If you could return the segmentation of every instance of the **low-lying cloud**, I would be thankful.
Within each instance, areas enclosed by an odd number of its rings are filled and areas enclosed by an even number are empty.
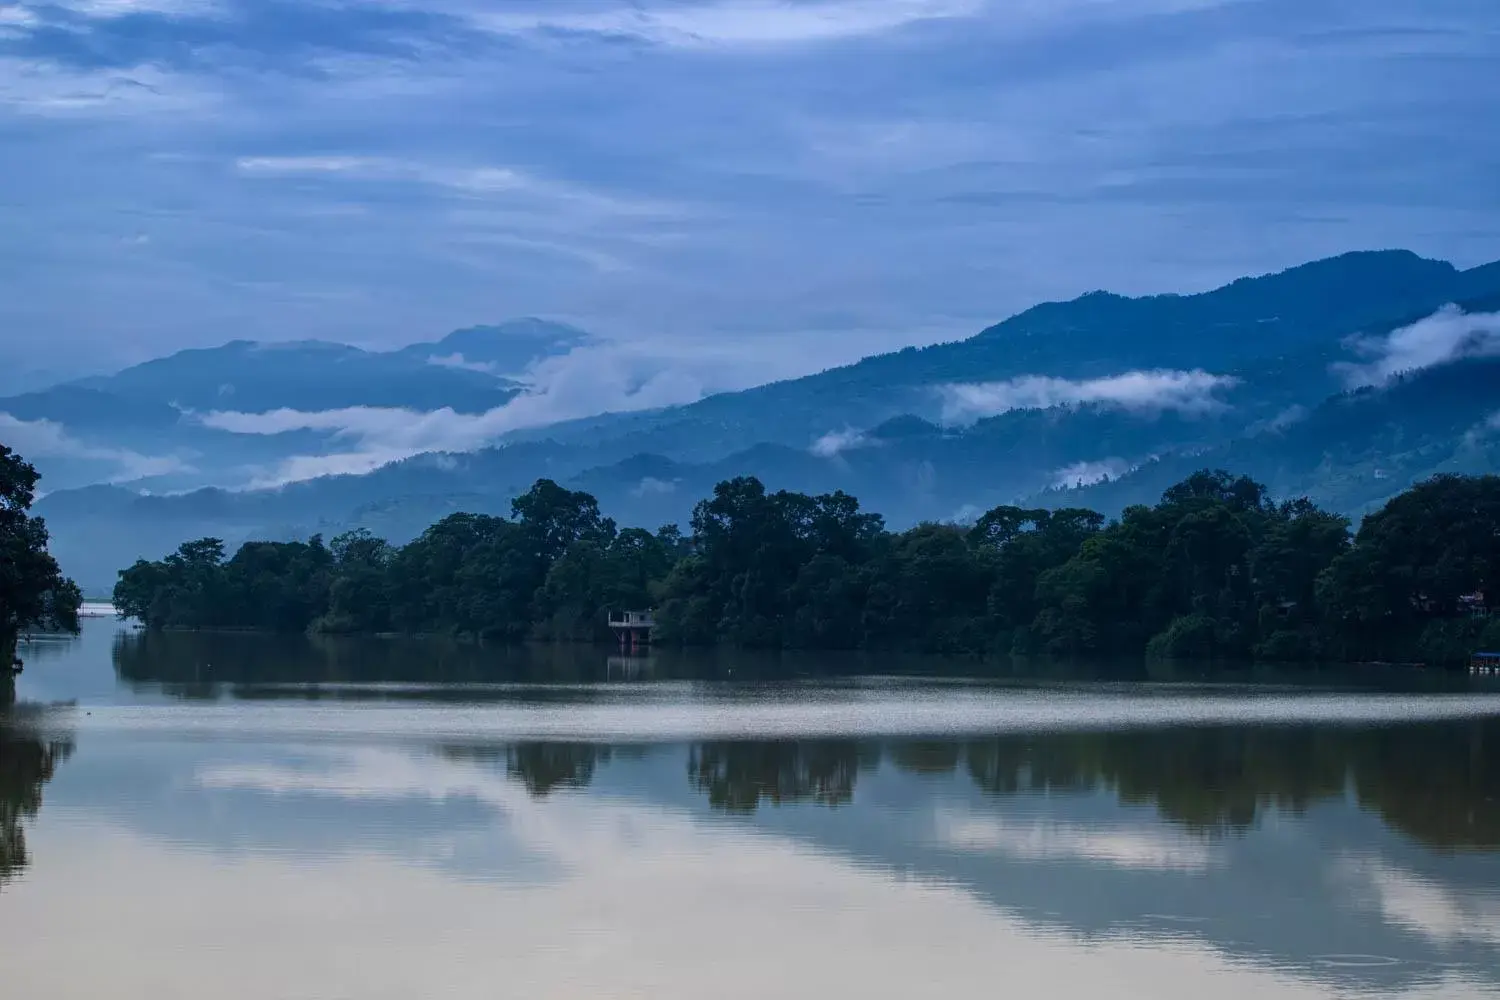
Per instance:
[[[1098,379],[1074,380],[1043,376],[1028,376],[1000,382],[953,384],[942,387],[944,420],[955,423],[965,423],[1019,409],[1046,408],[1078,404],[1098,404],[1143,411],[1175,411],[1188,414],[1204,414],[1222,409],[1224,404],[1215,394],[1238,383],[1237,379],[1200,370],[1153,370],[1130,372]]]
[[[630,490],[631,496],[638,498],[650,496],[665,496],[675,493],[677,489],[677,481],[669,481],[649,476],[641,479],[639,483]]]
[[[129,449],[95,446],[73,437],[62,424],[44,419],[32,421],[22,420],[8,413],[0,412],[0,440],[27,459],[71,459],[107,463],[114,466],[114,472],[105,479],[112,484],[188,471],[189,467],[181,459],[174,456],[149,456]]]
[[[1357,338],[1348,345],[1367,360],[1360,362],[1343,362],[1335,365],[1334,369],[1350,389],[1368,386],[1383,386],[1399,375],[1453,362],[1464,358],[1500,356],[1500,312],[1468,314],[1456,306],[1448,306],[1429,317],[1380,337]]]
[[[1475,447],[1491,441],[1500,431],[1500,412],[1496,412],[1469,429],[1463,437],[1463,444],[1468,447]]]
[[[503,377],[512,373],[502,371],[499,365],[492,362],[476,361],[470,361],[461,352],[448,355],[434,355],[427,358],[427,363],[432,366],[453,369],[472,371],[499,377]]]
[[[846,429],[841,431],[832,431],[820,437],[810,446],[809,451],[812,455],[822,458],[833,458],[848,450],[868,446],[872,443],[863,432],[852,429]]]
[[[1123,458],[1107,458],[1099,461],[1080,461],[1056,470],[1053,474],[1052,486],[1059,489],[1084,487],[1119,478],[1133,470],[1134,465]]]
[[[205,426],[236,434],[270,436],[293,432],[320,432],[330,436],[334,451],[290,457],[252,477],[250,488],[266,488],[327,475],[364,474],[391,462],[428,452],[471,452],[493,444],[508,433],[607,412],[631,412],[691,403],[714,391],[742,388],[760,376],[739,353],[701,349],[670,357],[645,351],[640,345],[598,344],[577,348],[568,354],[541,360],[524,377],[525,388],[509,402],[481,414],[458,413],[448,408],[425,412],[408,409],[361,406],[322,411],[281,410],[259,413],[215,411],[196,417]]]

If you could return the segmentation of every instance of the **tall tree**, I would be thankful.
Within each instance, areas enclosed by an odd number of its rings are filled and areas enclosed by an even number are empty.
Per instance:
[[[62,575],[56,561],[47,550],[48,536],[44,521],[29,514],[39,476],[35,469],[4,445],[0,443],[0,705],[14,700],[14,679],[22,667],[16,651],[20,635],[32,629],[77,632],[81,595],[77,586]]]

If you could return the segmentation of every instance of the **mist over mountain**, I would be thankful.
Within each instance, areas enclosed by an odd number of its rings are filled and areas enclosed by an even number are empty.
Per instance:
[[[523,392],[526,368],[586,344],[589,336],[573,328],[538,320],[459,330],[438,341],[382,353],[321,341],[262,343],[238,340],[213,348],[185,350],[108,375],[93,376],[0,399],[0,430],[42,470],[49,490],[111,481],[160,492],[212,486],[243,487],[264,479],[290,457],[338,453],[339,426],[290,426],[273,434],[240,434],[223,414],[323,413],[365,408],[415,414],[444,411],[470,416],[496,410]]]
[[[362,526],[400,542],[454,510],[504,514],[511,498],[542,476],[591,492],[623,524],[681,523],[719,479],[755,474],[773,488],[850,492],[898,526],[926,519],[964,519],[1002,502],[1078,503],[1114,513],[1129,503],[1154,501],[1163,486],[1206,464],[1262,477],[1280,495],[1307,493],[1336,509],[1357,514],[1432,472],[1494,470],[1500,433],[1500,263],[1465,271],[1403,251],[1346,254],[1199,294],[1127,298],[1103,292],[1034,307],[962,341],[880,355],[813,375],[702,397],[706,380],[618,350],[579,330],[535,320],[458,331],[441,340],[382,354],[320,342],[267,347],[239,341],[0,401],[0,433],[38,460],[53,491],[42,503],[63,566],[90,589],[107,590],[117,569],[193,537],[292,538]],[[143,497],[143,487],[190,492]]]

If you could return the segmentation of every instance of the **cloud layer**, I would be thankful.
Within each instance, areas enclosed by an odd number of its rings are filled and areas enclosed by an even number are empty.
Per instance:
[[[1064,405],[1095,404],[1140,411],[1175,411],[1188,414],[1204,414],[1222,409],[1224,404],[1215,394],[1236,384],[1236,379],[1199,370],[1185,371],[1136,371],[1090,380],[1073,380],[1041,376],[1029,376],[998,382],[947,385],[942,388],[944,420],[955,423],[965,423],[1019,409],[1046,408]]]
[[[1470,264],[1495,257],[1500,213],[1492,176],[1500,135],[1472,124],[1500,118],[1499,6],[1479,0],[1386,0],[1332,5],[1286,0],[407,0],[283,3],[270,0],[13,0],[0,4],[0,169],[8,210],[0,238],[0,364],[10,369],[102,367],[226,339],[322,338],[386,347],[518,315],[548,315],[621,340],[771,341],[797,332],[852,353],[875,337],[917,344],[955,338],[1036,302],[1103,287],[1126,293],[1191,290],[1351,248],[1401,246]]]
[[[1358,339],[1350,345],[1369,360],[1357,363],[1340,363],[1334,367],[1349,388],[1384,385],[1399,375],[1449,363],[1463,358],[1500,356],[1500,313],[1466,313],[1457,307],[1448,307],[1410,326],[1398,329],[1383,337]]]
[[[509,432],[607,412],[628,412],[691,403],[714,391],[739,388],[788,374],[776,364],[756,363],[729,344],[718,350],[677,344],[675,353],[661,354],[628,344],[591,344],[537,363],[522,377],[527,389],[505,404],[482,414],[466,414],[447,409],[425,412],[396,408],[358,407],[312,412],[285,409],[261,413],[222,411],[196,415],[205,426],[236,434],[267,436],[311,430],[332,436],[334,451],[294,456],[253,476],[251,487],[272,487],[325,475],[363,474],[390,462],[427,452],[466,452],[489,446]]]
[[[63,425],[49,420],[26,421],[0,411],[0,440],[28,459],[71,459],[102,463],[111,469],[104,477],[108,482],[119,483],[185,471],[188,467],[181,459],[171,456],[148,456],[129,449],[93,446],[72,436]]]

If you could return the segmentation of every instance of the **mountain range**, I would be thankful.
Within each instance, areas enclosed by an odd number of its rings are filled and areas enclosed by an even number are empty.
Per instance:
[[[848,491],[895,524],[969,517],[995,504],[1086,505],[1108,512],[1155,499],[1163,487],[1196,467],[1216,465],[1260,477],[1280,496],[1305,495],[1355,516],[1432,472],[1500,469],[1500,262],[1466,270],[1403,251],[1351,253],[1196,294],[1128,298],[1103,292],[1034,307],[965,340],[871,357],[852,365],[677,406],[546,423],[494,419],[548,391],[538,380],[547,362],[599,344],[585,332],[536,319],[459,331],[441,340],[384,353],[319,342],[267,345],[242,342],[172,355],[120,372],[0,400],[0,438],[36,461],[51,492],[40,503],[62,565],[89,590],[107,590],[117,570],[142,555],[158,556],[193,536],[291,538],[363,526],[400,542],[449,511],[506,512],[510,498],[542,475],[591,492],[623,524],[681,523],[717,480],[752,473],[774,488]],[[432,418],[466,428],[455,448],[392,456],[358,475],[329,475],[255,489],[253,474],[298,456],[337,456],[352,436]]]

